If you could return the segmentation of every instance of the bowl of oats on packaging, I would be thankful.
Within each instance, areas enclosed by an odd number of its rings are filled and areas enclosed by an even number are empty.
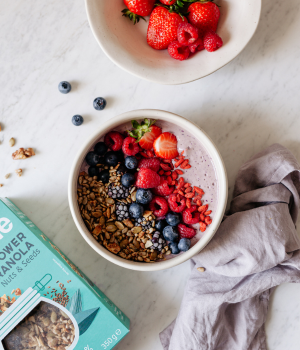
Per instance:
[[[209,137],[196,125],[181,116],[165,111],[146,109],[127,112],[115,117],[98,127],[94,134],[84,143],[75,159],[70,173],[68,191],[70,209],[77,228],[88,244],[99,254],[108,260],[122,267],[140,271],[153,271],[165,269],[175,266],[191,258],[205,247],[214,235],[221,222],[227,202],[227,175],[220,153]]]

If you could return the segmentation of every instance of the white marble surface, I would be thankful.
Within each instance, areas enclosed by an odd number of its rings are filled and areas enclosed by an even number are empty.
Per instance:
[[[81,143],[103,121],[125,111],[141,108],[156,108],[171,111],[187,117],[203,127],[219,147],[227,168],[231,195],[237,168],[254,153],[275,142],[279,142],[290,148],[300,162],[299,116],[300,62],[300,4],[298,0],[281,1],[277,0],[263,0],[262,17],[257,33],[242,54],[227,66],[205,79],[182,86],[160,86],[140,80],[124,72],[112,64],[97,45],[88,26],[83,1],[64,0],[34,1],[11,0],[0,2],[0,120],[3,130],[0,134],[0,183],[5,184],[0,190],[0,195],[9,197],[132,319],[132,331],[117,348],[124,350],[152,350],[161,349],[157,334],[174,319],[177,313],[189,271],[189,263],[162,272],[142,273],[125,270],[106,261],[91,250],[81,237],[72,220],[67,201],[67,184],[70,165]],[[271,302],[267,325],[268,344],[269,350],[298,350],[300,338],[300,285],[283,285],[276,289]],[[25,161],[12,161],[8,140],[12,137],[16,138],[16,147],[35,147],[37,156]],[[104,112],[94,111],[91,101],[98,96],[104,96],[109,103]],[[57,86],[60,80],[69,80],[73,87],[72,93],[65,95],[58,93]],[[84,126],[76,127],[71,124],[71,116],[81,113],[85,119]],[[24,174],[20,179],[13,173],[18,166],[24,168]],[[13,174],[7,181],[4,175],[9,172]]]

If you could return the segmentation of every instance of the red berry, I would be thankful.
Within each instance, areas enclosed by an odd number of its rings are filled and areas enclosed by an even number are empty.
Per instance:
[[[122,148],[123,141],[124,139],[122,135],[119,132],[113,131],[108,133],[105,136],[104,141],[108,148],[109,148],[114,151],[118,151],[119,150]]]
[[[178,0],[159,0],[162,4],[167,5],[172,5]]]
[[[165,159],[172,159],[178,156],[177,143],[177,139],[175,135],[168,132],[165,132],[160,135],[154,142],[153,146],[155,154],[159,157]]]
[[[195,224],[199,222],[200,218],[200,214],[197,210],[197,207],[195,206],[191,206],[191,208],[188,208],[183,211],[182,217],[185,224]]]
[[[200,231],[203,232],[206,230],[206,224],[202,222],[199,223]]]
[[[195,26],[199,29],[199,37],[203,37],[204,33],[208,30],[216,31],[220,15],[220,11],[217,5],[212,2],[207,2],[203,3],[199,2],[193,2],[188,8],[188,13],[189,11],[188,18],[190,23]]]
[[[221,38],[214,32],[210,30],[211,31],[206,32],[203,40],[205,49],[209,52],[212,52],[217,50],[221,47],[223,46],[223,42]]]
[[[178,225],[178,229],[181,238],[186,238],[190,239],[194,237],[196,234],[196,230],[192,228],[186,226],[182,224],[180,224]]]
[[[173,186],[169,186],[168,181],[164,178],[166,177],[161,177],[159,186],[155,188],[154,189],[154,193],[161,196],[169,196],[174,191],[174,187]]]
[[[122,150],[125,155],[132,156],[136,155],[139,151],[139,147],[137,143],[135,138],[128,136],[130,137],[126,137],[123,142]]]
[[[155,0],[124,0],[124,2],[125,4],[132,13],[142,16],[149,16],[154,6]]]
[[[156,172],[158,172],[160,167],[160,160],[157,158],[144,158],[142,159],[141,159],[138,165],[138,168],[140,169],[147,168],[145,169],[150,169]]]
[[[168,45],[168,51],[171,57],[178,60],[182,61],[188,59],[189,55],[190,55],[190,51],[188,47],[181,44],[177,41],[174,41]]]
[[[175,212],[179,213],[183,211],[186,207],[186,201],[184,197],[180,195],[177,195],[180,197],[178,198],[176,194],[171,194],[168,199],[169,206],[172,211]],[[179,201],[177,200],[180,199]]]
[[[201,38],[198,38],[195,42],[189,45],[189,49],[191,53],[195,53],[196,51],[200,51],[204,50],[204,46],[203,41]]]
[[[149,205],[150,209],[156,217],[162,217],[166,215],[168,211],[168,204],[166,200],[162,197],[159,197],[157,196],[153,198]]]
[[[142,137],[139,142],[139,144],[143,149],[150,150],[153,148],[153,143],[156,138],[162,133],[162,129],[154,125],[153,124],[150,128],[150,131],[145,133]]]
[[[195,42],[198,38],[198,31],[197,27],[194,26],[189,23],[186,23],[184,22],[179,25],[177,30],[178,42],[183,45],[187,46]]]
[[[140,169],[137,176],[136,186],[140,188],[146,188],[144,189],[157,187],[160,183],[160,177],[157,173],[150,169]]]

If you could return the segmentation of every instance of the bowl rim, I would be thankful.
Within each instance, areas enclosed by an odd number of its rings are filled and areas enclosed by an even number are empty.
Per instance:
[[[112,118],[100,126],[82,145],[76,155],[70,170],[68,185],[68,197],[70,210],[74,221],[77,228],[85,240],[97,253],[111,262],[128,269],[139,271],[155,271],[162,270],[173,267],[190,259],[204,248],[214,236],[223,218],[227,203],[228,187],[227,173],[221,156],[217,148],[207,134],[197,125],[183,117],[173,113],[165,111],[153,109],[140,109],[126,112]],[[198,139],[212,158],[214,165],[218,170],[218,205],[214,217],[213,223],[210,225],[209,230],[195,245],[186,252],[174,258],[159,262],[149,263],[136,262],[124,259],[110,252],[96,241],[86,227],[80,214],[77,202],[77,194],[76,190],[78,173],[86,154],[99,138],[102,135],[116,127],[133,119],[140,120],[145,118],[158,119],[180,125]]]
[[[192,79],[183,79],[180,81],[167,81],[167,82],[162,79],[152,78],[151,74],[144,75],[138,71],[132,69],[127,66],[122,65],[118,58],[113,56],[109,52],[103,44],[98,35],[96,34],[97,26],[92,19],[93,11],[89,7],[89,2],[92,0],[85,0],[85,7],[89,24],[94,37],[101,48],[108,58],[117,66],[123,70],[137,77],[151,82],[160,84],[165,85],[178,85],[190,83],[208,76],[212,74],[225,66],[235,59],[245,48],[249,43],[253,37],[258,27],[260,21],[262,9],[262,0],[256,0],[258,4],[256,7],[255,18],[253,19],[254,25],[252,29],[252,33],[248,37],[247,41],[245,41],[227,62],[216,68],[209,69],[209,72],[200,75]]]

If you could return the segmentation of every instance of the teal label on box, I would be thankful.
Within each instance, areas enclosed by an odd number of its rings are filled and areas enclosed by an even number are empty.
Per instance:
[[[69,349],[94,350],[99,349],[110,350],[129,332],[130,321],[56,246],[8,199],[0,199],[0,348],[7,350],[34,348],[36,341],[36,348],[44,346],[60,350]],[[35,330],[37,334],[29,340],[29,335]]]

